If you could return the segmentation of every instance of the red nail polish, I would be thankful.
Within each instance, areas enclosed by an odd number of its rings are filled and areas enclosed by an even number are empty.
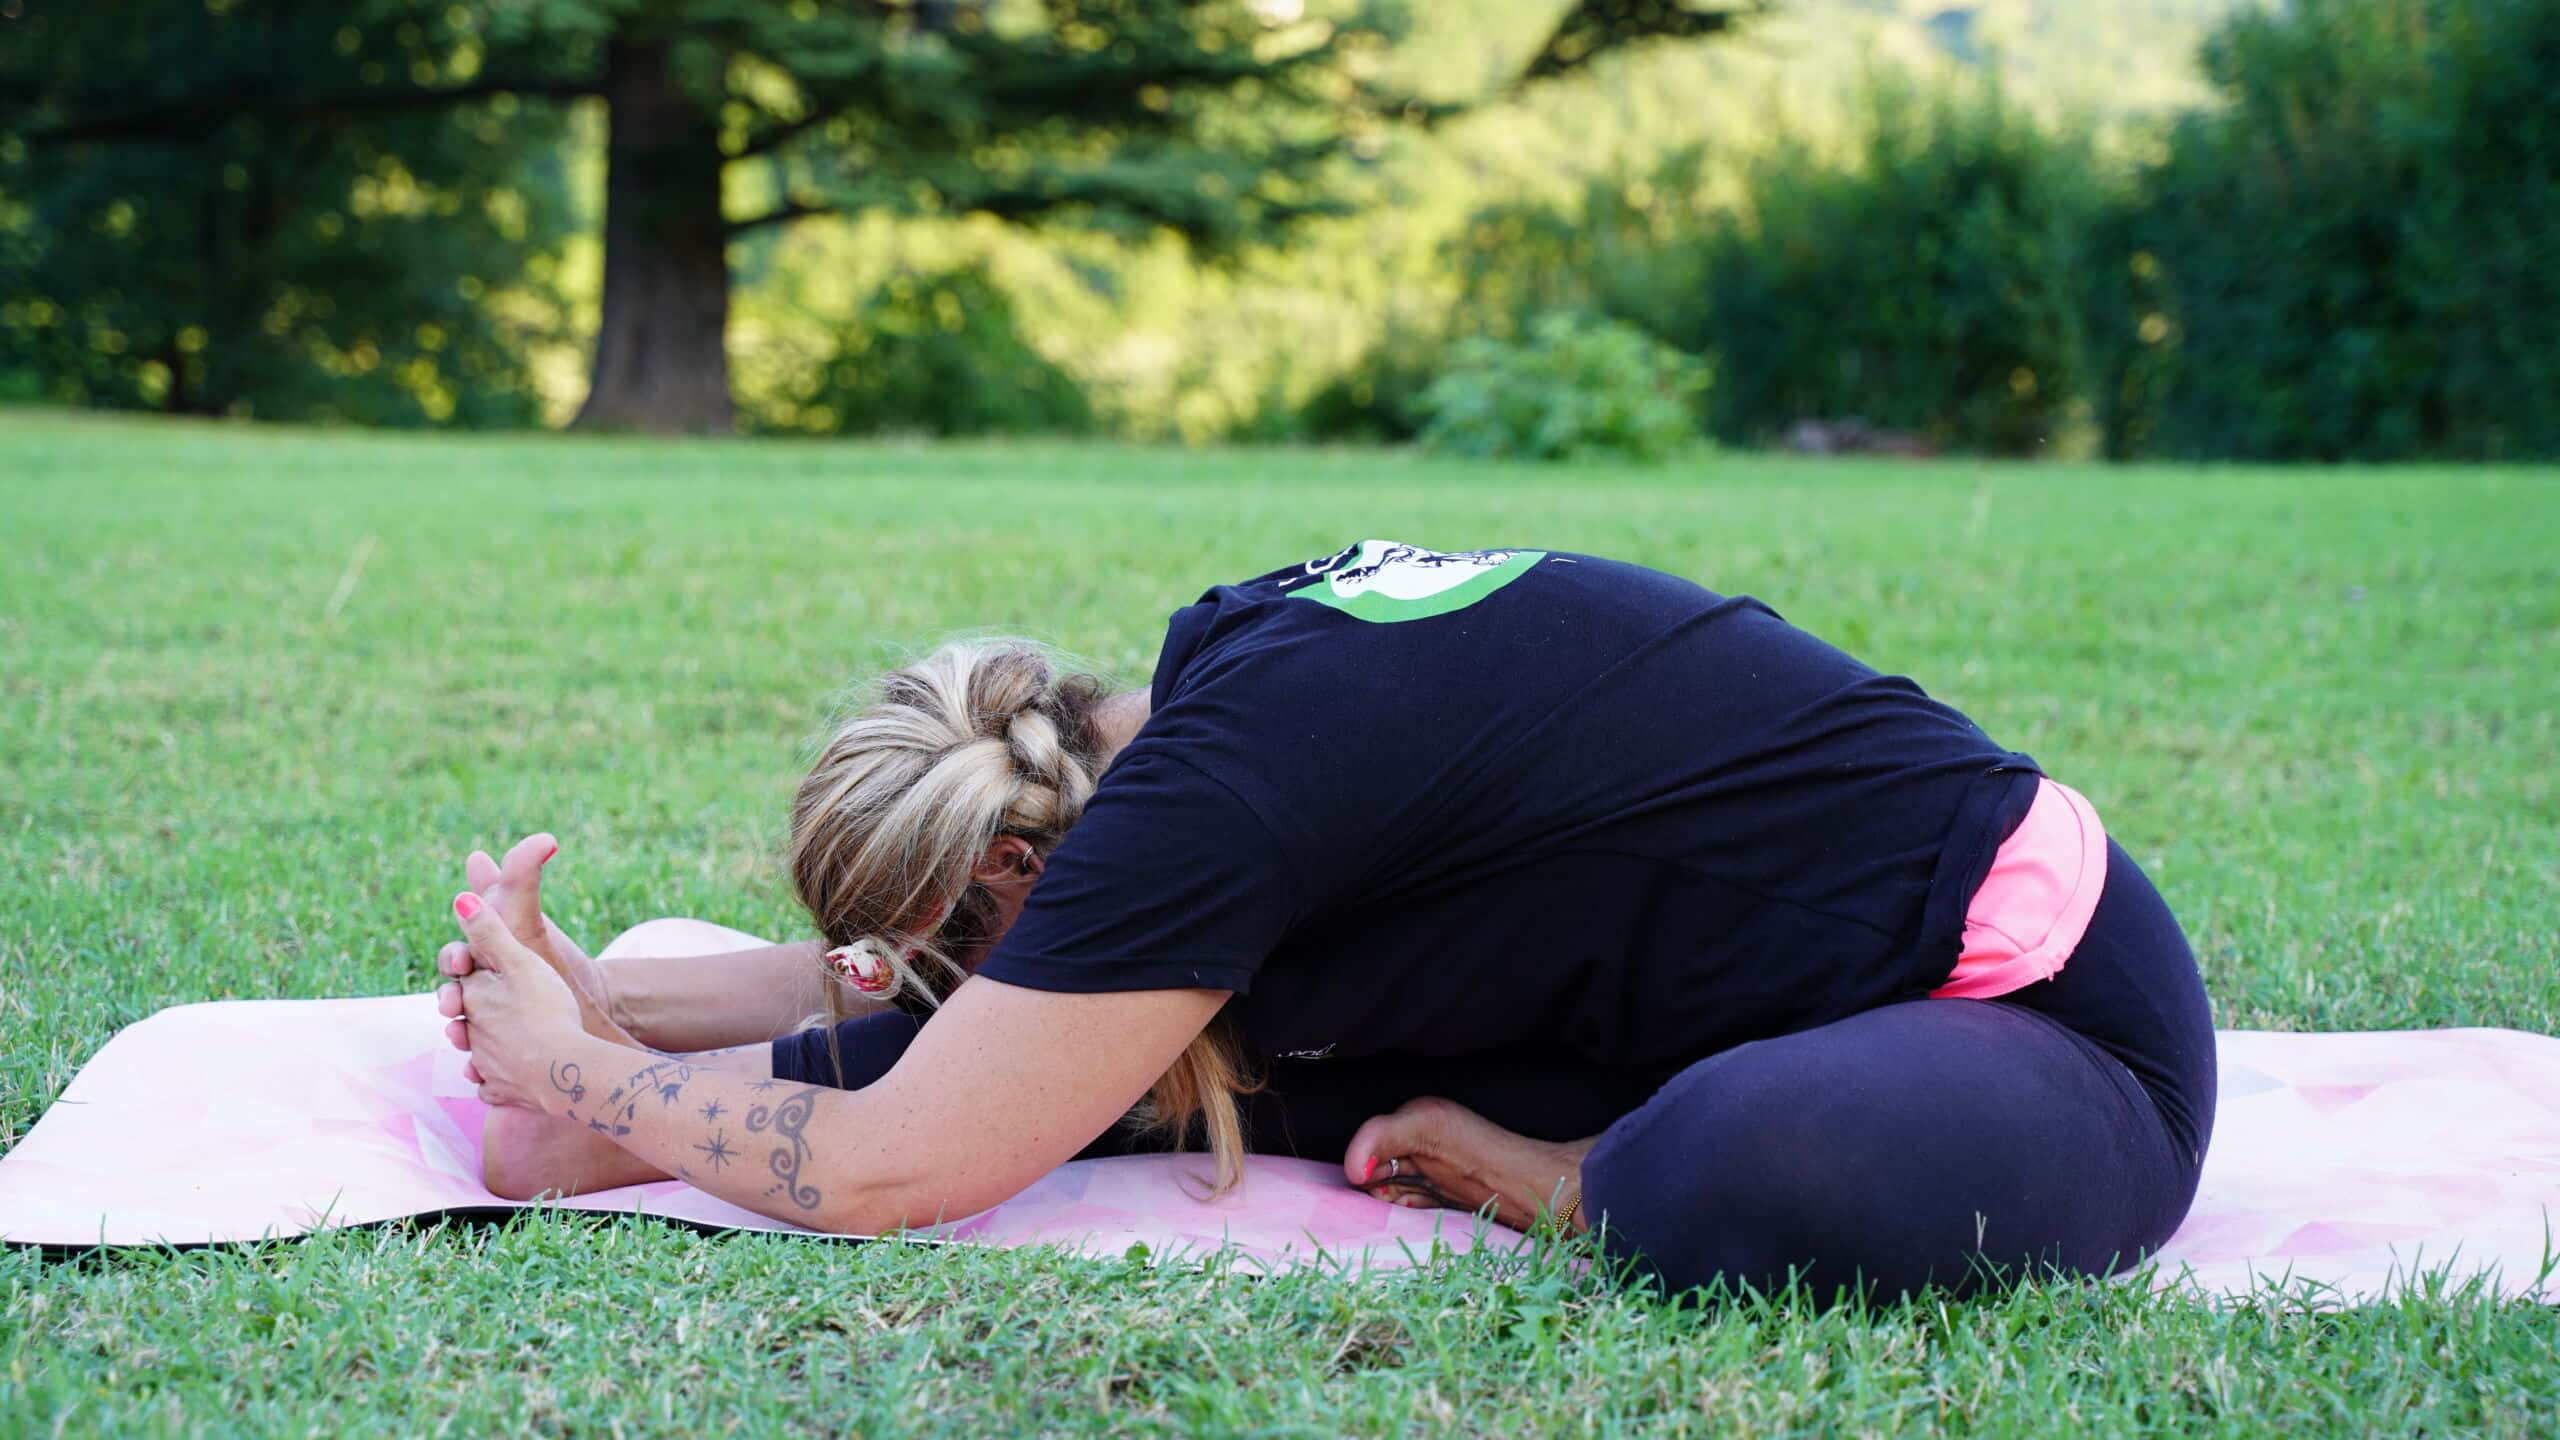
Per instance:
[[[1377,1157],[1373,1154],[1365,1163],[1361,1179],[1362,1184],[1366,1185],[1374,1174],[1377,1164]]]
[[[536,863],[538,867],[545,864],[558,853],[559,847],[555,842]]]
[[[460,918],[467,921],[475,917],[481,908],[482,903],[477,895],[465,892],[456,896],[453,905],[455,911]]]

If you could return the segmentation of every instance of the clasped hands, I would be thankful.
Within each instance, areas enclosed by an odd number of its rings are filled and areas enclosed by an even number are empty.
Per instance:
[[[593,961],[543,915],[540,900],[541,871],[559,848],[550,834],[536,834],[519,841],[500,862],[475,849],[465,864],[466,890],[454,898],[454,911],[464,938],[441,947],[438,972],[450,978],[435,992],[450,1043],[467,1052],[463,1077],[479,1087],[479,1098],[490,1104],[541,1108],[550,1067],[569,1038],[604,1021],[600,985]]]

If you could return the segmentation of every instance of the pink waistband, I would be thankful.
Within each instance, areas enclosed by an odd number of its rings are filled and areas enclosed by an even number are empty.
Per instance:
[[[1947,982],[1931,993],[1933,998],[1990,998],[2020,989],[2058,973],[2086,933],[2106,880],[2107,836],[2087,798],[2050,778],[2040,778],[2037,793],[2019,827],[2000,847],[1989,872],[1967,908],[1960,958]]]

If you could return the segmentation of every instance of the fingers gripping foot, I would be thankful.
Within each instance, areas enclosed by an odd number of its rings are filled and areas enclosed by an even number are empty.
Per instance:
[[[578,998],[582,1027],[595,1036],[625,1045],[638,1042],[611,1017],[609,997],[600,968],[548,919],[541,906],[543,868],[560,852],[557,840],[546,831],[521,838],[502,859],[492,859],[485,851],[475,850],[465,860],[466,886],[494,909],[512,935],[556,972]],[[470,973],[474,966],[467,944],[447,944],[438,956],[439,973],[458,979]],[[457,1036],[453,1042],[467,1050],[467,1042]]]

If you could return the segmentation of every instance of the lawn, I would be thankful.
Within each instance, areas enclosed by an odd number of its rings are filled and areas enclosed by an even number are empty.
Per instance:
[[[1204,588],[1377,534],[1451,548],[1517,543],[1618,555],[1753,595],[1881,667],[1910,674],[2092,797],[2189,923],[2224,1026],[2560,1028],[2560,473],[2522,469],[2279,470],[1819,462],[1743,456],[1662,469],[1473,467],[1384,452],[413,438],[133,423],[0,411],[0,1149],[12,1143],[115,1028],[180,1001],[421,990],[466,850],[548,827],[564,840],[546,897],[590,945],[646,916],[689,913],[777,937],[798,933],[773,857],[804,751],[847,682],[901,650],[962,630],[1028,631],[1142,677],[1168,612]],[[2281,1298],[2219,1311],[2114,1287],[2036,1285],[1992,1300],[1843,1313],[1772,1300],[1682,1307],[1551,1264],[1472,1260],[1385,1284],[689,1232],[650,1223],[533,1214],[499,1226],[403,1226],[252,1249],[49,1261],[0,1249],[0,1435],[115,1432],[1142,1431],[1292,1433],[1893,1430],[2041,1434],[2063,1427],[2548,1433],[2560,1419],[2560,1314],[2452,1293],[2332,1315]]]

